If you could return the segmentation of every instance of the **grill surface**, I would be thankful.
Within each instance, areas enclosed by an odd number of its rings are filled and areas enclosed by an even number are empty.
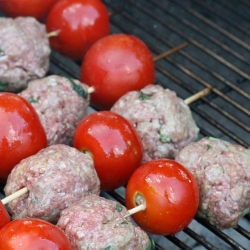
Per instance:
[[[250,100],[250,66],[250,2],[246,0],[214,1],[188,0],[184,1],[178,0],[128,0],[124,1],[118,0],[104,0],[111,14],[112,33],[128,33],[133,34],[142,39],[150,48],[154,57],[184,43],[189,44],[185,48],[165,58],[155,62],[156,72],[156,83],[176,91],[179,96],[184,99],[207,87],[215,87],[211,93],[190,105],[195,119],[200,129],[200,137],[211,136],[219,138],[248,147],[250,143]],[[246,216],[239,223],[238,228],[220,231],[201,219],[197,218],[182,232],[174,236],[152,236],[157,243],[157,249],[250,249],[250,217]],[[79,78],[79,64],[69,64],[54,52],[52,59],[51,73],[67,71],[70,76]],[[110,198],[116,199],[124,204],[124,187],[108,194]]]
[[[194,117],[200,129],[199,137],[212,136],[249,147],[250,143],[250,100],[250,0],[185,0],[104,0],[105,4],[112,14],[110,18],[112,26],[112,33],[128,33],[133,34],[142,39],[151,49],[153,56],[157,56],[163,52],[184,43],[189,44],[185,48],[165,58],[155,62],[156,72],[156,83],[176,91],[179,96],[184,99],[207,87],[215,87],[208,95],[196,101],[190,105]],[[201,219],[195,218],[188,228],[174,236],[151,236],[156,240],[157,249],[250,249],[250,216],[241,219],[237,228],[220,231]],[[63,57],[53,51],[51,58],[50,74],[62,73],[75,78],[79,78],[80,64]],[[112,192],[103,194],[124,204],[124,187]]]

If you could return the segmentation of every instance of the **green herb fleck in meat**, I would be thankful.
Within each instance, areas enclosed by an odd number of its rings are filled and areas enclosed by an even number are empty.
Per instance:
[[[8,83],[4,83],[0,82],[0,91],[4,91],[8,86]]]
[[[88,94],[81,85],[76,84],[73,80],[74,79],[64,76],[60,75],[63,77],[64,77],[70,82],[73,89],[77,94],[85,99],[89,98],[88,97]]]
[[[212,140],[219,141],[220,139],[209,136],[208,135],[207,139]]]
[[[112,247],[110,246],[103,249],[104,250],[112,250]]]
[[[36,204],[40,204],[40,202],[35,196],[31,201],[31,202]]]
[[[35,100],[32,96],[31,99],[30,97],[28,101],[31,103],[37,103],[39,101]]]
[[[142,100],[146,100],[150,99],[152,95],[143,93],[144,92],[140,91],[139,98]]]
[[[207,151],[208,150],[212,149],[212,146],[208,144],[206,146]]]
[[[120,224],[128,224],[128,222],[126,221],[124,221]]]
[[[171,141],[171,140],[168,135],[161,134],[161,131],[158,132],[160,136],[160,142],[165,143],[170,143]]]
[[[155,248],[155,244],[153,240],[151,239],[150,238],[150,243],[146,249],[147,250],[154,250]]]
[[[118,203],[116,206],[116,210],[119,212],[121,212],[123,209],[124,208],[120,205]]]

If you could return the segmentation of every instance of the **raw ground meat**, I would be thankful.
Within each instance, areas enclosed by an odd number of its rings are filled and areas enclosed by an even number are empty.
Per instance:
[[[88,86],[74,79],[70,79],[62,76],[52,75],[44,78],[31,81],[28,85],[27,89],[18,94],[30,102],[35,109],[45,130],[47,137],[48,145],[61,144],[72,145],[73,136],[76,128],[81,119],[87,115],[87,108],[89,104],[89,95],[85,98],[77,93],[73,88],[75,87],[83,90],[87,95]]]
[[[135,127],[140,137],[141,137],[144,150],[143,163],[144,163],[153,159],[164,158],[168,158],[173,159],[180,150],[191,142],[196,140],[199,132],[199,129],[192,117],[191,111],[181,98],[177,97],[175,92],[157,85],[148,85],[140,91],[131,91],[126,94],[117,101],[111,109],[111,111],[118,113],[128,119]]]
[[[151,250],[150,246],[152,243],[146,233],[138,227],[132,224],[129,218],[130,217],[124,218],[127,212],[126,208],[116,201],[111,200],[95,195],[90,195],[82,198],[82,199],[66,209],[62,211],[57,226],[63,230],[70,239],[72,250],[101,250],[105,249],[120,250]]]
[[[0,20],[0,90],[5,91],[14,92],[19,91],[27,87],[28,81],[40,78],[45,76],[49,68],[49,59],[51,51],[48,38],[47,37],[45,25],[40,23],[33,17],[23,17],[11,18],[1,17]]]
[[[175,159],[189,169],[193,173],[197,180],[200,192],[200,201],[198,215],[206,219],[212,224],[220,229],[224,229],[237,226],[239,219],[250,211],[250,149],[247,149],[239,145],[232,145],[231,143],[210,137],[208,138],[204,138],[197,142],[193,142],[181,150]]]
[[[16,219],[26,217],[33,217],[43,219],[55,223],[59,217],[60,211],[66,208],[84,196],[92,194],[100,195],[100,182],[94,167],[93,161],[90,155],[82,153],[76,149],[69,146],[60,144],[48,147],[38,152],[38,153],[23,160],[13,169],[7,180],[6,185],[4,189],[6,197],[24,187],[28,188],[29,192],[14,200],[8,204],[12,215],[12,219]]]

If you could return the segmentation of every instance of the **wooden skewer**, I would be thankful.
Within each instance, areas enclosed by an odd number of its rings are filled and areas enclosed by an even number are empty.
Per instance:
[[[187,45],[188,47],[188,43],[186,42],[182,44],[180,44],[180,45],[173,48],[167,51],[162,53],[162,54],[159,55],[154,57],[153,60],[156,61],[157,61],[174,53],[186,47]]]
[[[47,37],[50,38],[51,37],[58,36],[58,35],[60,32],[60,30],[57,30],[47,33]]]
[[[15,199],[28,192],[28,188],[26,187],[25,187],[21,189],[12,194],[1,200],[4,205]]]
[[[204,96],[208,94],[213,88],[214,87],[209,87],[205,89],[200,91],[200,92],[197,93],[184,100],[184,102],[188,105]]]
[[[87,93],[90,94],[94,92],[95,91],[94,87],[90,87],[87,89]]]
[[[136,213],[140,211],[142,211],[146,209],[146,205],[144,204],[140,204],[142,205],[139,205],[135,207],[132,209],[128,210],[126,216],[125,214],[124,218],[131,216],[131,215]]]

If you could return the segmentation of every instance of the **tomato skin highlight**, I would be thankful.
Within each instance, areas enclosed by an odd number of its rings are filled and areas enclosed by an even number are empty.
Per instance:
[[[128,209],[131,209],[138,205],[135,201],[136,196],[139,192],[144,198],[146,203],[146,209],[132,215],[133,218],[138,225],[144,230],[153,234],[162,235],[169,235],[174,234],[184,229],[191,222],[197,211],[199,202],[199,191],[197,183],[192,174],[184,167],[180,164],[172,160],[164,159],[159,159],[157,160],[153,160],[142,165],[134,172],[128,182],[126,189],[126,205]]]
[[[108,191],[113,190],[121,186],[126,184],[133,171],[139,166],[142,158],[143,150],[141,141],[135,129],[131,123],[121,116],[110,111],[100,111],[91,114],[84,118],[79,124],[75,131],[73,143],[74,147],[81,151],[89,151],[93,157],[94,165],[101,182],[101,189]]]
[[[49,11],[55,3],[59,1],[60,0],[1,0],[0,3],[0,10],[5,14],[10,17],[14,18],[20,16],[25,16],[23,17],[31,16],[35,18],[39,21],[44,22]]]
[[[41,220],[33,218],[24,218],[15,220],[9,223],[0,230],[0,250],[47,250],[70,250],[71,248],[69,240],[63,231],[56,226],[46,221]]]
[[[91,95],[90,101],[92,106],[99,110],[109,110],[120,97],[129,91],[138,90],[155,81],[155,71],[153,58],[149,49],[145,44],[145,43],[135,36],[126,34],[112,34],[97,41],[87,52],[83,60],[81,67],[81,81],[95,88],[95,91]]]
[[[53,31],[60,30],[60,33],[56,36],[50,38],[50,43],[53,48],[57,51],[63,55],[68,57],[74,60],[82,60],[86,52],[92,44],[101,38],[105,36],[110,34],[110,24],[108,12],[105,5],[99,0],[62,0],[55,4],[49,13],[46,24],[47,32],[51,32]]]
[[[47,140],[45,132],[43,127],[36,112],[30,103],[20,96],[14,93],[10,93],[2,92],[0,95],[0,128],[1,126],[0,135],[0,157],[1,161],[0,168],[0,182],[6,183],[5,182],[13,167],[17,164],[23,159],[38,152],[38,151],[47,146]]]
[[[0,201],[0,229],[8,223],[10,222],[10,217],[3,203]]]

